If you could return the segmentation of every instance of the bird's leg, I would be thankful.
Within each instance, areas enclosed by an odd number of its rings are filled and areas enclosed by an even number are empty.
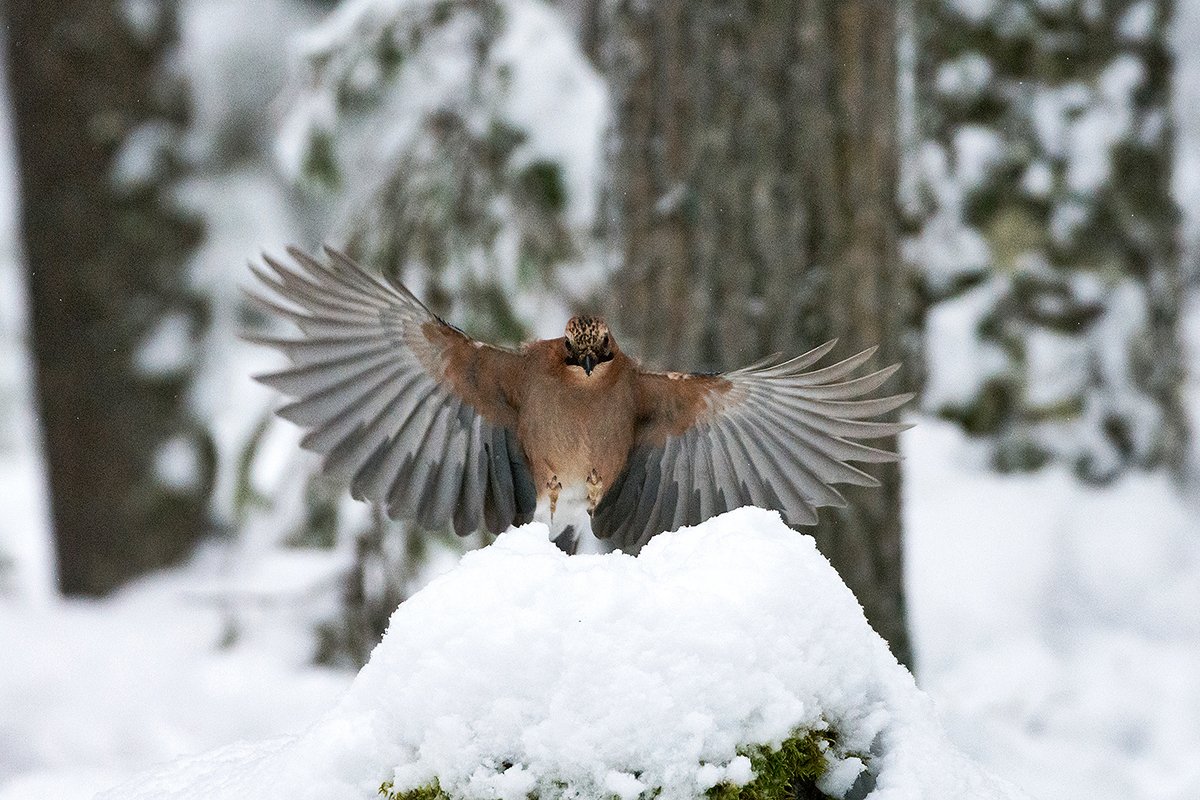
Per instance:
[[[597,470],[593,468],[586,480],[587,492],[587,508],[589,515],[594,515],[595,510],[603,492],[603,482]]]
[[[549,491],[550,511],[551,519],[553,522],[553,517],[555,513],[557,502],[562,486],[556,475],[551,475],[546,485]]]

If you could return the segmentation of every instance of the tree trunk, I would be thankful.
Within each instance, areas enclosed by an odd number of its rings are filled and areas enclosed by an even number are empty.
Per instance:
[[[667,0],[657,3],[620,3],[608,17],[598,58],[611,79],[616,119],[611,202],[624,259],[610,311],[620,331],[651,364],[679,369],[729,369],[776,351],[798,353],[836,336],[843,355],[878,343],[883,364],[899,359],[903,313],[895,211],[895,25],[893,4],[879,0],[739,4]],[[814,535],[901,661],[911,660],[904,610],[900,538],[900,473],[894,464],[875,470],[884,487],[862,491],[847,486],[848,510],[823,509]]]
[[[133,5],[121,2],[12,0],[7,5],[11,90],[22,196],[21,222],[28,268],[35,380],[48,469],[60,588],[66,594],[100,594],[143,571],[172,562],[185,554],[201,532],[206,475],[197,429],[184,407],[191,363],[190,346],[204,310],[185,288],[183,264],[200,235],[199,226],[172,205],[167,188],[179,169],[172,151],[183,119],[183,96],[160,80],[160,65],[174,29],[172,4]]]

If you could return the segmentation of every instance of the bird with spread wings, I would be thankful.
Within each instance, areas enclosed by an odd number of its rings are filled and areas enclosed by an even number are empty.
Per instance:
[[[621,350],[603,319],[572,317],[562,337],[531,342],[516,351],[480,343],[433,314],[403,284],[368,272],[342,253],[327,247],[325,262],[289,247],[295,266],[265,256],[267,268],[254,271],[274,297],[251,296],[300,330],[298,338],[247,337],[285,353],[292,367],[257,378],[293,399],[277,413],[307,430],[301,445],[323,456],[324,471],[349,485],[354,497],[379,504],[389,514],[433,529],[450,523],[460,536],[483,528],[495,534],[533,519],[539,507],[553,518],[567,497],[585,509],[594,535],[634,552],[652,537],[748,504],[776,510],[792,525],[815,524],[817,507],[847,504],[833,484],[878,485],[878,480],[849,462],[892,462],[898,455],[861,442],[895,435],[907,425],[871,419],[897,409],[912,397],[907,394],[867,398],[898,369],[898,365],[855,376],[874,352],[872,348],[820,369],[814,366],[835,347],[832,341],[788,361],[776,356],[724,374],[660,373],[646,370]]]

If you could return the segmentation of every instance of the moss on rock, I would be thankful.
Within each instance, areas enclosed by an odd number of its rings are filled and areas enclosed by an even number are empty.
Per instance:
[[[776,748],[760,745],[742,748],[738,752],[750,759],[755,776],[753,780],[743,785],[720,783],[707,790],[703,796],[709,800],[822,800],[827,797],[817,789],[817,782],[827,769],[826,754],[834,742],[834,735],[828,731],[798,732]],[[387,800],[456,800],[442,789],[438,780],[408,790],[396,791],[391,781],[384,781],[377,792]],[[641,796],[649,800],[660,793],[659,787],[652,787]],[[535,794],[531,794],[528,800],[542,800]]]
[[[409,790],[401,791],[394,790],[392,781],[384,781],[377,793],[388,800],[450,800],[450,796],[441,788],[439,782],[435,779],[430,783]]]
[[[824,773],[827,767],[825,754],[834,739],[828,731],[810,731],[796,734],[785,740],[778,749],[762,745],[742,749],[742,754],[750,758],[755,778],[745,785],[719,784],[706,791],[706,797],[712,800],[798,800],[827,797],[816,788],[816,782]]]

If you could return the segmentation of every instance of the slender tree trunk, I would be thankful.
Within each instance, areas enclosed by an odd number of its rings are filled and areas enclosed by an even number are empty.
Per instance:
[[[895,25],[893,4],[880,0],[738,4],[666,0],[656,3],[619,3],[607,20],[599,57],[614,90],[616,139],[610,195],[624,259],[611,312],[621,331],[651,363],[674,368],[729,369],[774,351],[797,353],[836,336],[843,355],[879,343],[883,364],[899,359],[902,315],[896,221]],[[883,489],[847,492],[850,509],[823,509],[814,536],[863,604],[869,619],[903,662],[911,660],[903,603],[899,470],[893,465],[875,470]]]
[[[183,97],[160,80],[160,66],[174,27],[171,3],[146,5],[144,15],[125,16],[136,8],[122,2],[10,0],[4,12],[8,26],[11,89],[23,205],[21,221],[29,274],[33,352],[39,409],[47,458],[60,587],[67,594],[101,594],[142,571],[171,562],[186,553],[201,531],[205,475],[195,427],[184,409],[191,355],[188,350],[203,310],[184,288],[182,264],[199,237],[199,226],[171,205],[167,188],[176,170],[171,148],[183,119]]]

